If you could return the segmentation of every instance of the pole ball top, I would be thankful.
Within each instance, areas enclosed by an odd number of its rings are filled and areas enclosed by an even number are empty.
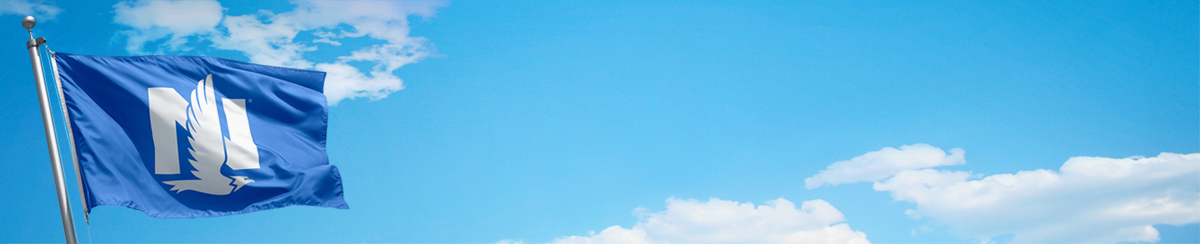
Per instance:
[[[31,30],[35,26],[36,22],[35,18],[32,16],[26,16],[22,21],[22,26],[28,30]]]

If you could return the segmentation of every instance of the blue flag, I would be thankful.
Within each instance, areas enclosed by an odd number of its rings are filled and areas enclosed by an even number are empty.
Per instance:
[[[121,206],[137,210],[158,218],[191,218],[230,215],[295,205],[305,205],[346,209],[339,172],[329,162],[325,149],[327,120],[326,99],[322,92],[325,73],[260,65],[208,57],[163,56],[115,57],[75,55],[59,53],[55,55],[77,154],[84,197],[88,211],[97,206]]]

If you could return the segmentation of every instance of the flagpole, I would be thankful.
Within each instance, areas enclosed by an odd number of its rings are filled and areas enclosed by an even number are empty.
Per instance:
[[[27,43],[27,48],[30,53],[39,98],[40,108],[48,146],[51,161],[59,207],[65,234],[66,244],[77,244],[72,216],[70,210],[65,186],[64,175],[62,171],[61,160],[52,115],[50,109],[44,76],[38,46],[45,42],[45,38],[40,38],[34,39],[31,30],[34,26],[36,22],[32,16],[28,16],[23,19],[22,24],[30,33],[30,39]]]

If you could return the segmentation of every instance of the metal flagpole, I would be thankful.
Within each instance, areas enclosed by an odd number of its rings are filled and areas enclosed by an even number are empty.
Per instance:
[[[28,16],[23,19],[22,24],[30,33],[30,39],[27,43],[27,48],[30,53],[38,93],[41,112],[54,176],[55,186],[67,244],[77,244],[73,221],[67,197],[64,178],[54,125],[50,109],[44,76],[39,53],[38,46],[45,42],[45,38],[40,38],[34,39],[31,30],[34,26],[36,22],[32,16]]]

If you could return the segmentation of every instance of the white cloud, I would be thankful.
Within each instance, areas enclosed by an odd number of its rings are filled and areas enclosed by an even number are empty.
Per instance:
[[[956,165],[965,163],[963,150],[958,148],[951,149],[949,155],[941,149],[926,144],[903,145],[899,149],[888,147],[847,160],[833,163],[816,175],[805,179],[806,188],[813,189],[826,184],[837,185],[846,183],[867,182],[882,180],[900,171],[927,168],[948,165]]]
[[[60,8],[47,4],[42,0],[0,0],[0,15],[24,15],[33,16],[40,21],[54,19],[61,12]]]
[[[890,192],[895,200],[916,203],[916,208],[905,212],[915,218],[930,218],[965,236],[987,241],[996,236],[1012,234],[1014,243],[1082,242],[1097,243],[1134,242],[1153,242],[1159,239],[1157,231],[1152,225],[1161,224],[1175,225],[1200,222],[1200,153],[1186,154],[1163,153],[1155,157],[1133,157],[1120,159],[1099,157],[1075,157],[1068,159],[1058,171],[1042,169],[984,176],[961,171],[941,171],[933,169],[901,170],[885,180],[874,184],[874,190]]]
[[[217,1],[140,1],[138,2],[120,2],[114,5],[114,23],[133,27],[133,30],[122,31],[121,34],[129,36],[127,43],[126,50],[135,54],[146,54],[143,50],[146,43],[164,38],[169,38],[161,48],[171,51],[188,49],[184,45],[189,36],[210,34],[216,32],[215,27],[221,22],[223,9]]]
[[[393,72],[406,64],[414,63],[435,53],[425,38],[410,36],[408,16],[432,17],[438,8],[446,5],[441,1],[295,1],[296,8],[279,14],[264,10],[252,14],[233,16],[224,15],[224,9],[215,1],[140,1],[118,3],[114,7],[117,13],[116,23],[134,28],[120,33],[129,37],[128,52],[137,54],[146,53],[145,44],[166,38],[165,44],[155,48],[154,52],[186,50],[191,37],[201,41],[212,41],[212,48],[242,52],[254,63],[306,69],[314,69],[327,72],[325,92],[332,106],[344,99],[365,98],[377,100],[404,88],[402,80]],[[305,54],[319,49],[317,44],[336,46],[342,45],[340,39],[366,37],[383,43],[363,47],[340,56],[331,62],[318,62],[310,60]],[[297,41],[296,37],[302,33],[309,33],[319,37],[311,41]],[[364,71],[351,63],[365,63],[371,66]],[[164,22],[160,18],[173,19]]]
[[[608,243],[633,244],[702,243],[846,243],[865,244],[869,243],[864,233],[850,229],[842,214],[828,203],[822,200],[805,201],[798,210],[793,202],[781,198],[759,205],[716,199],[703,202],[692,199],[678,199],[672,198],[667,200],[666,210],[656,213],[640,214],[641,220],[630,228],[614,226],[605,229],[598,233],[593,232],[586,236],[568,236],[555,239],[552,244],[599,244]],[[506,240],[498,244],[516,244],[522,242]],[[640,207],[635,213],[644,212]]]

